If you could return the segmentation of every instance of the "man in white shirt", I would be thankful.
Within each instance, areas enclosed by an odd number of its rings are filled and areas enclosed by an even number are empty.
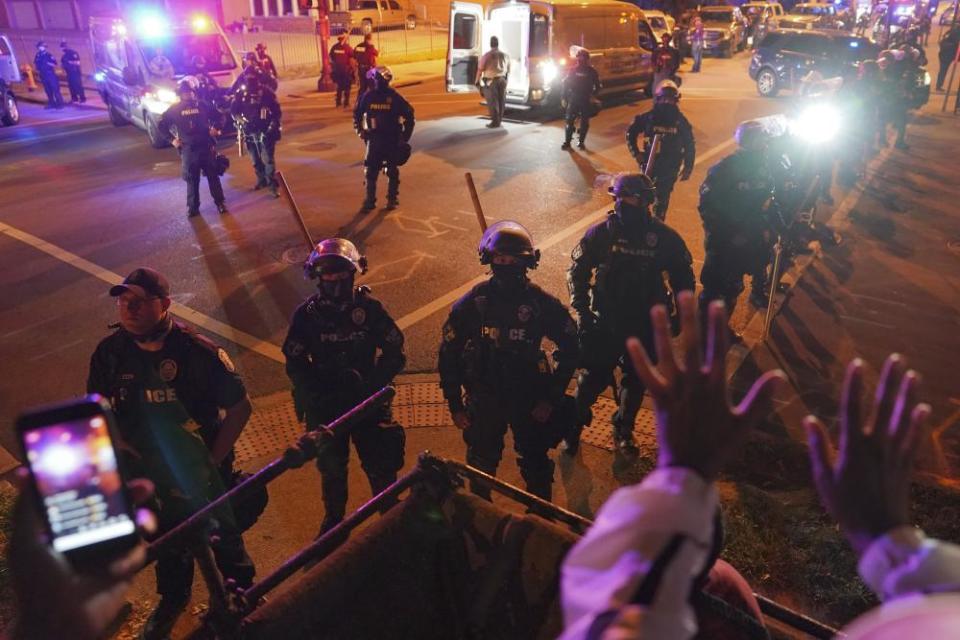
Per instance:
[[[481,57],[478,65],[476,84],[484,94],[490,116],[491,122],[485,125],[489,128],[497,128],[501,126],[505,105],[505,99],[507,80],[510,70],[510,57],[499,49],[499,39],[494,35],[490,39],[490,50]]]

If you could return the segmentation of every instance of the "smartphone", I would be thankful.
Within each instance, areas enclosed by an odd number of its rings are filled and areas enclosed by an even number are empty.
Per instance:
[[[51,547],[76,562],[102,559],[133,547],[140,539],[135,522],[134,508],[127,491],[114,442],[116,429],[113,414],[108,402],[99,395],[91,395],[76,400],[31,410],[18,417],[16,428],[25,461],[30,473],[32,488],[45,522]]]

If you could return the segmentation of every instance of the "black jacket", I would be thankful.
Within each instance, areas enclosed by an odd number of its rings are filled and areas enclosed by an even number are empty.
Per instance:
[[[592,66],[578,64],[570,68],[563,81],[563,87],[562,96],[569,102],[580,104],[588,103],[591,98],[598,94],[602,87],[597,70]]]
[[[263,134],[274,139],[280,139],[282,111],[275,95],[270,91],[259,91],[254,93],[248,92],[243,92],[237,95],[232,103],[230,113],[239,128],[247,135]]]
[[[739,150],[711,167],[700,189],[699,211],[705,231],[705,245],[708,251],[716,247],[738,242],[744,238],[756,238],[769,228],[767,209],[775,190],[775,183],[766,154]]]
[[[455,303],[443,327],[443,336],[439,351],[440,386],[452,412],[463,409],[462,392],[480,389],[513,397],[534,396],[556,402],[560,400],[574,371],[578,357],[576,326],[567,309],[558,299],[531,282],[517,295],[505,295],[492,278],[476,286]],[[556,370],[551,373],[541,345],[544,338],[551,340],[558,348],[554,355]]]
[[[354,112],[354,127],[366,139],[373,142],[394,145],[411,140],[415,124],[415,117],[413,107],[393,88],[388,87],[384,89],[374,88],[369,90],[357,101]]]
[[[641,166],[645,166],[649,151],[649,146],[655,135],[661,134],[661,147],[654,164],[653,175],[676,175],[682,168],[687,171],[692,171],[695,160],[695,141],[690,123],[675,105],[661,104],[655,106],[649,111],[636,117],[626,132],[626,140],[629,151]],[[644,138],[644,150],[639,149],[638,139],[641,134]]]
[[[181,140],[184,157],[200,155],[211,153],[215,142],[210,132],[210,128],[221,129],[223,125],[223,119],[221,115],[214,107],[198,101],[192,100],[173,104],[162,116],[158,126],[161,133],[166,136],[171,138],[175,136]]]

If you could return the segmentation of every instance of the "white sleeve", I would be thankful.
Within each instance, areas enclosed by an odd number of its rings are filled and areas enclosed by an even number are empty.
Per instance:
[[[911,594],[951,591],[960,591],[960,546],[926,537],[920,529],[906,526],[897,528],[878,538],[869,546],[860,559],[858,567],[860,575],[868,586],[884,601]]]
[[[563,640],[584,639],[599,615],[612,610],[618,612],[610,630],[616,629],[616,637],[684,640],[696,634],[696,621],[688,600],[693,579],[701,572],[710,550],[714,515],[718,504],[717,489],[688,468],[656,469],[638,485],[621,488],[612,494],[600,510],[593,525],[566,557],[562,566],[561,593],[566,631],[560,636]],[[649,575],[650,581],[646,586],[648,603],[630,604],[638,589]]]

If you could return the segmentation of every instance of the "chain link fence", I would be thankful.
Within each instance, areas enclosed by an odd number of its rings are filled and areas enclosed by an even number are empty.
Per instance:
[[[226,36],[241,59],[244,52],[253,51],[257,43],[265,44],[281,75],[289,77],[319,73],[322,62],[321,40],[315,29],[310,29],[316,23],[310,18],[275,18],[263,20],[262,26],[254,22],[255,31],[227,30]],[[443,57],[447,51],[448,36],[447,15],[436,18],[429,15],[425,7],[420,7],[415,26],[410,25],[372,30],[373,41],[379,52],[381,61],[389,64]],[[33,65],[37,42],[42,40],[59,61],[61,55],[59,44],[62,39],[80,54],[82,72],[90,83],[95,69],[88,33],[84,31],[47,29],[43,30],[16,30],[4,32],[9,37],[20,65]],[[353,26],[350,30],[349,41],[352,46],[363,40],[362,26]],[[337,34],[348,29],[341,26],[331,25],[328,47],[335,43]]]

